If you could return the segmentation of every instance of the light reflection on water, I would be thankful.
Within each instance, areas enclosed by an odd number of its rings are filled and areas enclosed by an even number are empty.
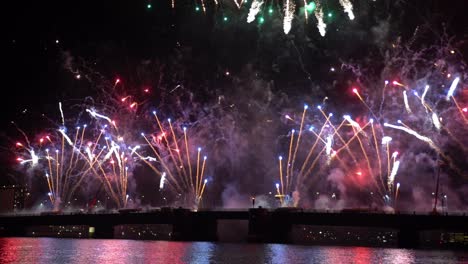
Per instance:
[[[234,244],[203,242],[182,242],[118,240],[77,239],[36,238],[0,238],[0,263],[75,263],[80,264],[103,263],[169,263],[173,264],[186,263],[313,263],[352,263],[356,264],[375,263],[468,263],[468,253],[451,251],[434,251],[357,247],[330,247],[272,244]]]

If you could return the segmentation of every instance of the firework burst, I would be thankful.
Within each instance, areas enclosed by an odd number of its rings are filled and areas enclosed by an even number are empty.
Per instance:
[[[412,186],[411,172],[414,154],[422,151],[425,155],[437,160],[436,164],[443,164],[446,172],[463,178],[467,177],[465,162],[468,151],[466,145],[467,128],[466,113],[459,102],[467,102],[460,91],[460,98],[456,96],[458,87],[463,83],[463,71],[449,65],[447,56],[453,56],[454,52],[442,52],[452,49],[446,48],[437,51],[443,58],[422,58],[420,52],[415,52],[406,46],[400,49],[395,48],[395,55],[399,59],[390,57],[383,71],[382,77],[389,72],[398,73],[399,81],[394,81],[369,79],[361,80],[361,88],[351,87],[351,91],[362,106],[364,111],[357,114],[355,119],[345,114],[341,120],[326,112],[333,110],[325,105],[321,105],[307,113],[307,106],[301,114],[288,113],[285,120],[292,128],[288,134],[289,142],[284,144],[282,155],[279,160],[279,182],[276,187],[282,206],[301,205],[300,200],[291,197],[307,197],[306,193],[322,179],[328,179],[330,173],[337,169],[343,172],[346,187],[373,194],[373,202],[385,206],[395,207],[399,193],[404,187],[408,193]],[[425,61],[428,67],[416,69],[419,74],[415,74],[414,61]],[[344,69],[351,69],[361,77],[364,73],[349,65],[344,65]],[[307,132],[304,128],[304,122],[311,125]],[[454,153],[463,153],[463,157],[454,155]],[[408,66],[401,67],[402,62]],[[423,167],[428,165],[418,164]]]
[[[164,183],[166,183],[172,191],[180,196],[184,199],[183,203],[188,206],[197,208],[203,196],[207,182],[205,175],[207,156],[202,155],[202,148],[198,147],[194,153],[190,140],[188,128],[186,127],[174,126],[173,122],[170,118],[165,122],[161,122],[155,110],[153,113],[157,126],[157,132],[150,134],[140,133],[149,149],[152,156],[143,157],[139,152],[134,152],[143,162],[147,164],[158,177],[161,177],[160,189],[164,189]]]

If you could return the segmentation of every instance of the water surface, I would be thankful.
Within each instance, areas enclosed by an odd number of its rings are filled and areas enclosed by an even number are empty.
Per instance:
[[[274,244],[238,244],[203,242],[140,241],[136,240],[65,239],[54,238],[0,238],[0,263],[75,263],[79,264],[102,263],[169,263],[173,264],[184,263],[247,263],[348,263],[423,263],[468,263],[468,253],[459,251],[436,251],[381,248],[351,247],[309,246]]]

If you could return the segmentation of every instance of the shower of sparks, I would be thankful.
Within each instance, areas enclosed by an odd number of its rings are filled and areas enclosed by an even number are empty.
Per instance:
[[[340,5],[342,6],[345,12],[346,13],[347,13],[350,20],[354,20],[355,17],[353,11],[353,6],[351,2],[352,1],[346,0],[339,0]]]
[[[391,173],[388,180],[388,186],[389,190],[391,190],[394,183],[394,181],[398,171],[400,165],[400,161],[396,161],[393,165],[393,167],[391,171]]]
[[[321,36],[324,37],[326,34],[326,28],[327,26],[324,21],[324,14],[322,8],[317,8],[315,12],[315,16],[317,20],[317,27]]]
[[[283,29],[285,34],[287,34],[290,32],[292,25],[292,21],[294,17],[295,8],[295,4],[294,1],[290,0],[286,0],[284,6],[284,12]]]
[[[257,15],[261,10],[262,4],[263,6],[263,1],[254,0],[252,3],[251,7],[248,14],[247,21],[249,23],[253,22],[255,19]]]

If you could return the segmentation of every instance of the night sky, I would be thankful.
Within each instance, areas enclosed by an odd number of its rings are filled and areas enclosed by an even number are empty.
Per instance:
[[[332,12],[333,18],[326,18],[328,25],[326,37],[319,36],[314,17],[306,25],[301,19],[295,18],[290,34],[285,35],[282,30],[282,19],[276,6],[272,15],[264,13],[265,23],[246,23],[248,8],[237,9],[232,2],[222,1],[222,7],[215,8],[209,0],[206,14],[198,10],[195,1],[176,1],[176,8],[171,10],[170,1],[116,0],[88,1],[55,1],[11,1],[3,7],[5,18],[1,52],[3,101],[1,105],[2,167],[4,174],[0,178],[0,183],[14,183],[11,167],[15,158],[9,150],[11,142],[21,136],[10,123],[13,119],[29,134],[40,132],[48,124],[39,116],[44,113],[52,119],[59,120],[58,101],[72,104],[89,96],[93,97],[102,83],[113,83],[116,78],[122,79],[128,91],[137,91],[147,87],[156,87],[161,76],[165,90],[180,84],[193,93],[197,102],[212,102],[220,93],[238,98],[234,87],[258,80],[269,85],[273,93],[287,97],[289,102],[297,103],[303,95],[319,103],[325,95],[333,99],[334,108],[346,105],[352,110],[360,102],[349,99],[349,85],[357,82],[357,78],[345,70],[339,75],[330,74],[330,67],[339,68],[343,62],[362,62],[378,69],[383,66],[378,60],[381,50],[399,39],[402,43],[410,40],[418,26],[424,37],[417,40],[416,46],[437,41],[445,31],[466,62],[468,51],[466,40],[468,36],[467,0],[353,0],[355,20],[350,22],[336,0],[323,1],[326,12]],[[252,181],[241,177],[238,184],[245,185],[246,193],[262,193],[268,190],[264,185],[272,183],[264,179]],[[232,179],[212,189],[220,197]],[[281,114],[284,105],[278,104],[269,114]],[[152,191],[138,186],[139,193],[148,194]],[[337,83],[331,88],[319,88],[325,83]],[[153,94],[152,99],[160,103],[164,100]],[[296,9],[297,17],[302,14]]]
[[[391,35],[408,39],[419,24],[431,23],[435,35],[442,32],[443,24],[450,36],[463,40],[467,33],[467,23],[464,17],[465,1],[419,1],[354,1],[356,13],[364,12],[351,25],[335,2],[331,0],[329,9],[336,15],[325,39],[319,36],[314,23],[304,26],[297,19],[289,37],[282,34],[278,18],[273,17],[260,27],[256,23],[250,24],[244,23],[247,10],[236,11],[227,4],[225,8],[205,15],[195,11],[195,4],[183,0],[175,10],[171,10],[169,1],[154,3],[150,1],[77,1],[70,3],[59,1],[9,3],[5,9],[8,13],[3,36],[3,55],[4,83],[12,104],[3,104],[9,115],[16,113],[9,106],[17,106],[15,110],[28,106],[41,106],[45,102],[54,103],[72,90],[86,89],[87,84],[77,84],[70,81],[70,77],[64,74],[62,52],[68,52],[90,63],[107,77],[132,75],[132,63],[155,58],[164,60],[173,55],[178,44],[192,48],[192,65],[187,65],[192,76],[199,79],[213,78],[225,69],[229,69],[233,73],[241,71],[250,62],[267,78],[279,82],[278,86],[285,84],[301,87],[307,77],[300,70],[291,42],[293,40],[301,51],[306,69],[315,77],[321,76],[328,71],[329,65],[341,60],[362,58],[375,50],[367,37],[371,29],[384,19],[390,20]],[[272,64],[279,64],[282,74],[272,71]],[[223,14],[231,19],[223,23]],[[73,84],[78,89],[66,89]],[[152,5],[151,9],[146,8],[148,3]]]

